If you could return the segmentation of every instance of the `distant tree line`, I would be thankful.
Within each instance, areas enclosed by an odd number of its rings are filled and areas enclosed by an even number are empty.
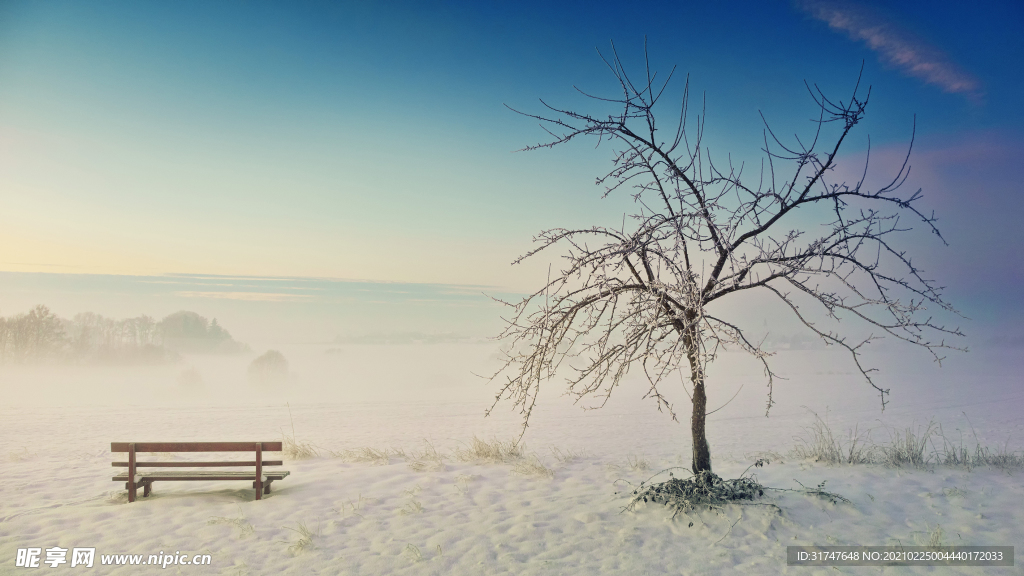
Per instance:
[[[26,313],[0,318],[0,363],[101,363],[126,364],[174,362],[180,359],[180,353],[204,353],[227,354],[248,351],[247,346],[234,340],[228,332],[218,324],[216,318],[211,321],[193,312],[181,311],[170,315],[159,321],[146,315],[125,319],[114,319],[90,312],[77,314],[71,319],[60,318],[45,306],[39,305]]]

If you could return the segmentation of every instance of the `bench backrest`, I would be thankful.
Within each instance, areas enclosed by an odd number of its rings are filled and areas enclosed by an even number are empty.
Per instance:
[[[113,467],[128,467],[130,476],[134,474],[137,467],[210,467],[255,466],[257,473],[261,473],[263,466],[282,466],[284,461],[273,461],[263,460],[263,451],[282,452],[282,442],[143,442],[139,443],[111,442],[111,453],[128,452],[128,462],[112,462]],[[255,461],[225,461],[203,462],[180,461],[176,462],[138,462],[135,455],[140,452],[233,452],[254,452]]]
[[[261,444],[262,451],[272,451],[277,452],[282,451],[282,442],[265,442],[259,443],[253,442],[134,442],[134,452],[141,452],[256,452],[257,444]],[[128,442],[111,442],[111,452],[130,452]]]

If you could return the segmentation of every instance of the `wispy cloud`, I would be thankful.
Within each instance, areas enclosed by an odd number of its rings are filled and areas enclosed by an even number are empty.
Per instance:
[[[954,64],[939,50],[916,38],[908,31],[862,7],[851,3],[833,0],[795,0],[794,5],[814,18],[827,23],[831,29],[844,32],[852,39],[862,41],[872,50],[878,53],[881,60],[906,74],[938,87],[946,92],[962,94],[976,102],[982,95],[979,81],[974,77]]]
[[[273,293],[241,292],[215,292],[193,291],[183,291],[173,293],[177,296],[189,298],[204,298],[255,301],[269,301],[273,302],[294,301],[301,301],[308,300],[313,297],[308,295]]]

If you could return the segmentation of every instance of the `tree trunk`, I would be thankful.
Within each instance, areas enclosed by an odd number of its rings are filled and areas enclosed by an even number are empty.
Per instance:
[[[706,438],[705,422],[706,418],[706,397],[703,376],[695,366],[691,365],[693,388],[693,405],[691,419],[691,432],[693,445],[692,466],[692,471],[696,475],[703,471],[711,471],[711,461],[709,445]]]
[[[684,333],[684,344],[691,369],[691,380],[693,384],[691,426],[692,446],[692,470],[695,476],[704,471],[712,472],[709,443],[707,442],[705,425],[707,400],[706,396],[703,372],[700,367],[699,346],[695,322],[696,314],[686,313],[687,323]]]

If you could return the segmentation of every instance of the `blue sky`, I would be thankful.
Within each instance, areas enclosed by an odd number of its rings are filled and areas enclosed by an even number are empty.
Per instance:
[[[506,109],[540,112],[538,98],[573,109],[591,106],[572,88],[611,94],[615,81],[596,54],[614,40],[627,66],[640,67],[645,34],[653,66],[664,74],[677,64],[674,102],[688,73],[693,93],[707,97],[706,140],[712,150],[756,163],[761,134],[759,111],[782,133],[809,133],[814,109],[802,81],[816,83],[827,93],[847,97],[861,65],[872,92],[868,113],[840,159],[857,174],[871,134],[873,166],[883,178],[904,153],[916,114],[917,136],[908,186],[924,188],[923,208],[936,210],[949,248],[924,235],[907,246],[969,315],[991,319],[1021,316],[1023,176],[1024,114],[1021,110],[1024,8],[1019,2],[677,2],[624,4],[601,2],[287,2],[0,2],[0,272],[145,276],[179,274],[305,277],[413,284],[486,286],[498,291],[527,291],[543,281],[547,260],[513,268],[508,263],[530,248],[532,235],[547,227],[616,223],[630,203],[624,198],[602,199],[593,179],[610,168],[610,149],[585,142],[549,151],[510,153],[545,136],[535,123]],[[0,313],[16,312],[27,296],[9,275]]]

